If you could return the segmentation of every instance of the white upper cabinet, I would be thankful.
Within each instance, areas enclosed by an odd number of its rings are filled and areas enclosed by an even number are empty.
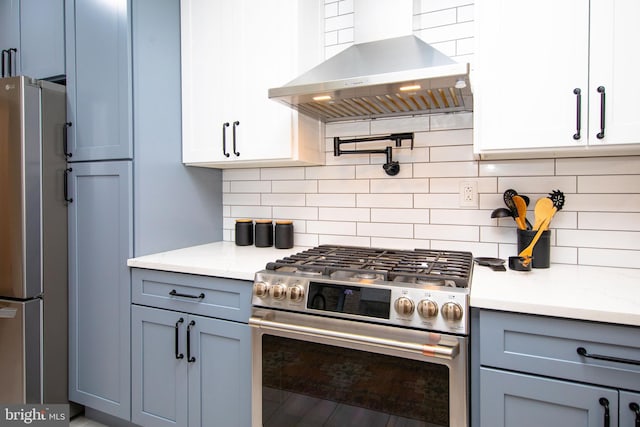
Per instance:
[[[318,0],[300,2],[293,0],[270,2],[254,0],[182,0],[181,4],[183,163],[190,165],[220,168],[324,163],[324,126],[318,121],[301,115],[287,107],[268,98],[268,89],[283,85],[322,60],[322,3]]]
[[[516,157],[540,154],[557,156],[620,153],[638,149],[640,141],[640,86],[630,83],[640,64],[640,59],[633,55],[634,45],[640,38],[640,27],[634,21],[640,14],[640,3],[636,0],[572,0],[562,1],[542,0],[531,5],[511,0],[479,0],[475,5],[477,32],[476,59],[473,78],[474,102],[474,150],[484,157]]]

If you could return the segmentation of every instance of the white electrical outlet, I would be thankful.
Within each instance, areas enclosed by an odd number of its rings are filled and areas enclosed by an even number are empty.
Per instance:
[[[460,207],[478,207],[478,194],[477,181],[463,181],[460,183],[459,204]]]

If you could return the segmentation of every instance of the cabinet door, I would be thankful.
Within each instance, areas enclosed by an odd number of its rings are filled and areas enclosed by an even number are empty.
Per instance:
[[[474,142],[476,151],[519,149],[584,145],[587,140],[587,113],[589,50],[589,2],[585,0],[570,0],[561,2],[547,0],[531,3],[509,0],[482,0],[475,3],[477,34],[476,64],[474,71]],[[579,139],[574,139],[577,129],[577,96],[573,93],[576,88],[582,91],[581,134]]]
[[[629,53],[637,49],[636,45],[640,37],[640,27],[637,19],[640,15],[640,3],[636,0],[591,0],[590,64],[589,105],[590,116],[589,125],[589,144],[617,144],[640,143],[640,85],[630,83],[637,77],[637,70],[640,66],[640,57]],[[597,92],[599,87],[604,88],[605,103],[604,114],[605,131],[600,139],[602,114],[601,99],[602,93]]]
[[[195,358],[189,365],[189,427],[212,426],[249,426],[251,422],[251,355],[250,330],[247,324],[190,315],[189,323],[194,322],[191,326],[187,325],[190,330],[190,355]]]
[[[20,0],[20,74],[40,79],[57,77],[61,77],[65,74],[64,29],[64,0]]]
[[[70,161],[132,159],[131,102],[131,60],[130,25],[128,0],[66,0],[67,79],[68,101],[67,109],[68,119],[73,125],[69,130],[69,149],[72,154]]]
[[[633,393],[622,391],[620,393],[620,418],[619,427],[637,427],[640,423],[640,393]]]
[[[243,64],[233,62],[239,50],[239,35],[242,9],[237,0],[181,0],[182,92],[183,150],[183,163],[190,163],[221,161],[228,158],[224,155],[232,152],[232,127],[236,100],[239,96],[241,88],[235,85],[240,82],[236,76]],[[223,138],[226,138],[226,146],[223,151]]]
[[[132,256],[132,166],[130,161],[115,162],[87,163],[72,164],[69,179],[69,191],[72,201],[68,206],[69,224],[69,332],[70,358],[69,399],[123,419],[130,419],[130,274],[125,262]]]
[[[577,426],[586,427],[601,427],[605,425],[618,426],[618,392],[615,390],[562,381],[487,368],[480,368],[480,417],[482,426],[501,427]],[[609,409],[610,424],[604,424],[606,410],[602,399],[606,399]]]
[[[186,426],[188,414],[187,407],[187,365],[185,355],[187,315],[172,311],[132,305],[132,419],[133,423],[149,427]]]

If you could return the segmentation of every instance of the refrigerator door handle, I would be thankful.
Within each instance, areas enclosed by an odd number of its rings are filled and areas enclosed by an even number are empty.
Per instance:
[[[15,318],[17,312],[17,308],[6,307],[2,307],[4,308],[0,308],[0,319],[5,318]]]

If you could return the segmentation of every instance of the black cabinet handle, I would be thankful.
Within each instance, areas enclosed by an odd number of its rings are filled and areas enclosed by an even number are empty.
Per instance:
[[[174,342],[175,346],[175,358],[178,359],[183,359],[184,357],[183,353],[179,353],[179,343],[178,345],[179,339],[179,327],[184,321],[185,320],[181,317],[175,324],[175,338]]]
[[[604,407],[605,410],[604,415],[604,427],[610,427],[610,414],[609,403],[608,399],[604,398],[600,398],[599,400],[599,404]]]
[[[576,351],[581,356],[594,359],[601,360],[609,361],[628,364],[636,365],[640,365],[640,361],[636,360],[620,358],[616,357],[603,355],[593,354],[589,353],[586,349],[582,347],[578,347]]]
[[[637,403],[633,402],[629,404],[629,409],[633,412],[635,413],[635,427],[640,427],[640,405]]]
[[[17,54],[17,49],[15,48],[11,48],[9,49],[8,50],[8,59],[9,57],[8,66],[8,77],[14,76],[17,75],[17,69],[15,73],[13,63],[14,54]],[[17,65],[17,58],[16,60],[16,67]]]
[[[236,141],[237,143],[236,134],[236,127],[241,123],[238,121],[234,121],[233,126],[233,151],[234,155],[239,156],[240,154],[240,153],[236,151]]]
[[[603,139],[605,136],[605,105],[606,101],[605,96],[605,90],[604,86],[599,86],[597,89],[598,93],[600,93],[600,105],[601,109],[600,116],[600,132],[596,135],[598,139]]]
[[[2,52],[2,57],[1,72],[1,76],[2,78],[6,77],[5,72],[5,65],[6,61],[5,57],[9,54],[9,51],[7,49],[3,49]]]
[[[64,172],[64,178],[63,182],[64,188],[64,198],[66,202],[71,203],[73,202],[73,198],[69,198],[68,185],[68,175],[71,171],[72,173],[72,168],[66,168]]]
[[[71,154],[68,150],[68,129],[72,126],[72,122],[67,122],[64,124],[63,141],[63,149],[65,157],[69,158],[72,157],[72,152]]]
[[[222,135],[223,149],[223,153],[225,157],[229,157],[230,155],[226,150],[226,127],[230,126],[228,122],[224,122],[222,126]]]
[[[579,140],[581,137],[581,89],[579,88],[575,88],[573,92],[576,96],[576,100],[577,104],[576,109],[577,113],[576,124],[576,132],[573,136],[574,141],[575,140]]]
[[[191,337],[190,339],[191,333],[191,331],[192,327],[197,323],[193,320],[191,320],[187,327],[187,360],[190,364],[196,361],[195,357],[191,356]]]
[[[195,299],[204,299],[206,294],[202,293],[198,294],[200,295],[195,295],[179,293],[174,289],[169,292],[170,297],[171,296],[188,298]]]

